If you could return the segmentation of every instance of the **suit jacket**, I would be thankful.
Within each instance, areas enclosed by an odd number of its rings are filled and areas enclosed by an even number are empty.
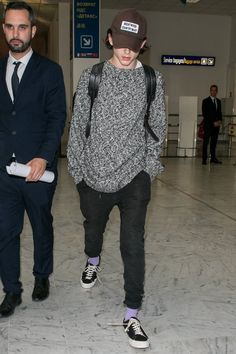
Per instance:
[[[209,130],[214,129],[214,124],[214,122],[220,120],[222,121],[221,102],[218,98],[216,98],[217,102],[217,109],[215,109],[215,106],[210,96],[209,96],[202,101],[202,114],[204,118],[204,129],[208,129]],[[220,128],[215,128],[215,129],[219,129]]]
[[[4,169],[14,152],[19,163],[26,163],[33,158],[38,157],[45,159],[48,163],[47,169],[56,169],[56,154],[64,127],[66,115],[65,91],[62,71],[60,66],[52,61],[33,52],[23,75],[15,98],[15,102],[13,103],[9,94],[6,83],[6,71],[8,56],[0,60],[0,143],[0,169]]]

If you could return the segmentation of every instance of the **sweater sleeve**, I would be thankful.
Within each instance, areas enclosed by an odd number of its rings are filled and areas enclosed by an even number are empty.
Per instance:
[[[72,117],[69,135],[67,150],[68,166],[68,170],[71,175],[74,179],[77,185],[83,178],[82,173],[80,169],[80,165],[79,161],[85,145],[86,143],[86,135],[85,137],[86,126],[89,119],[90,109],[90,98],[88,94],[88,85],[89,77],[91,69],[85,69],[81,75],[77,87],[74,102],[73,112]]]
[[[146,161],[145,171],[149,174],[152,179],[163,170],[163,166],[162,166],[160,161],[160,157],[162,150],[162,145],[164,141],[166,135],[167,129],[167,122],[165,108],[165,104],[164,81],[162,75],[156,70],[156,93],[155,98],[151,105],[150,110],[149,124],[152,129],[158,137],[159,141],[157,143],[147,131]]]

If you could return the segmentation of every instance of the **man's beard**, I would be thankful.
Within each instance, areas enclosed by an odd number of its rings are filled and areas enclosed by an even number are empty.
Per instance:
[[[28,40],[30,41],[23,43],[25,42],[20,41],[21,44],[19,45],[13,45],[12,46],[11,41],[7,43],[9,48],[11,52],[16,53],[22,53],[26,51],[30,46],[31,44],[31,40]]]

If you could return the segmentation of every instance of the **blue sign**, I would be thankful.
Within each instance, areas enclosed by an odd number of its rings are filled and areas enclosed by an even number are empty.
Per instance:
[[[99,18],[100,0],[88,1],[82,1],[74,0],[74,57],[79,58],[99,58]]]
[[[203,56],[193,56],[173,55],[162,55],[161,60],[161,64],[164,65],[173,65],[202,66],[208,67],[210,66],[214,66],[215,64],[215,57]]]

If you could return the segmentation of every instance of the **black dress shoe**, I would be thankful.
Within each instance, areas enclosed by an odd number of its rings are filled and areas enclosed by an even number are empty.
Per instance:
[[[5,297],[1,305],[0,306],[0,316],[3,317],[7,317],[13,314],[16,306],[20,305],[22,301],[21,296],[21,294],[10,293],[6,293]]]
[[[34,291],[33,289],[32,297],[33,301],[42,301],[46,299],[49,295],[49,288],[50,284],[48,278],[37,278],[36,276],[35,280]]]
[[[212,158],[210,162],[213,163],[217,164],[221,164],[223,163],[216,158],[213,159]]]

